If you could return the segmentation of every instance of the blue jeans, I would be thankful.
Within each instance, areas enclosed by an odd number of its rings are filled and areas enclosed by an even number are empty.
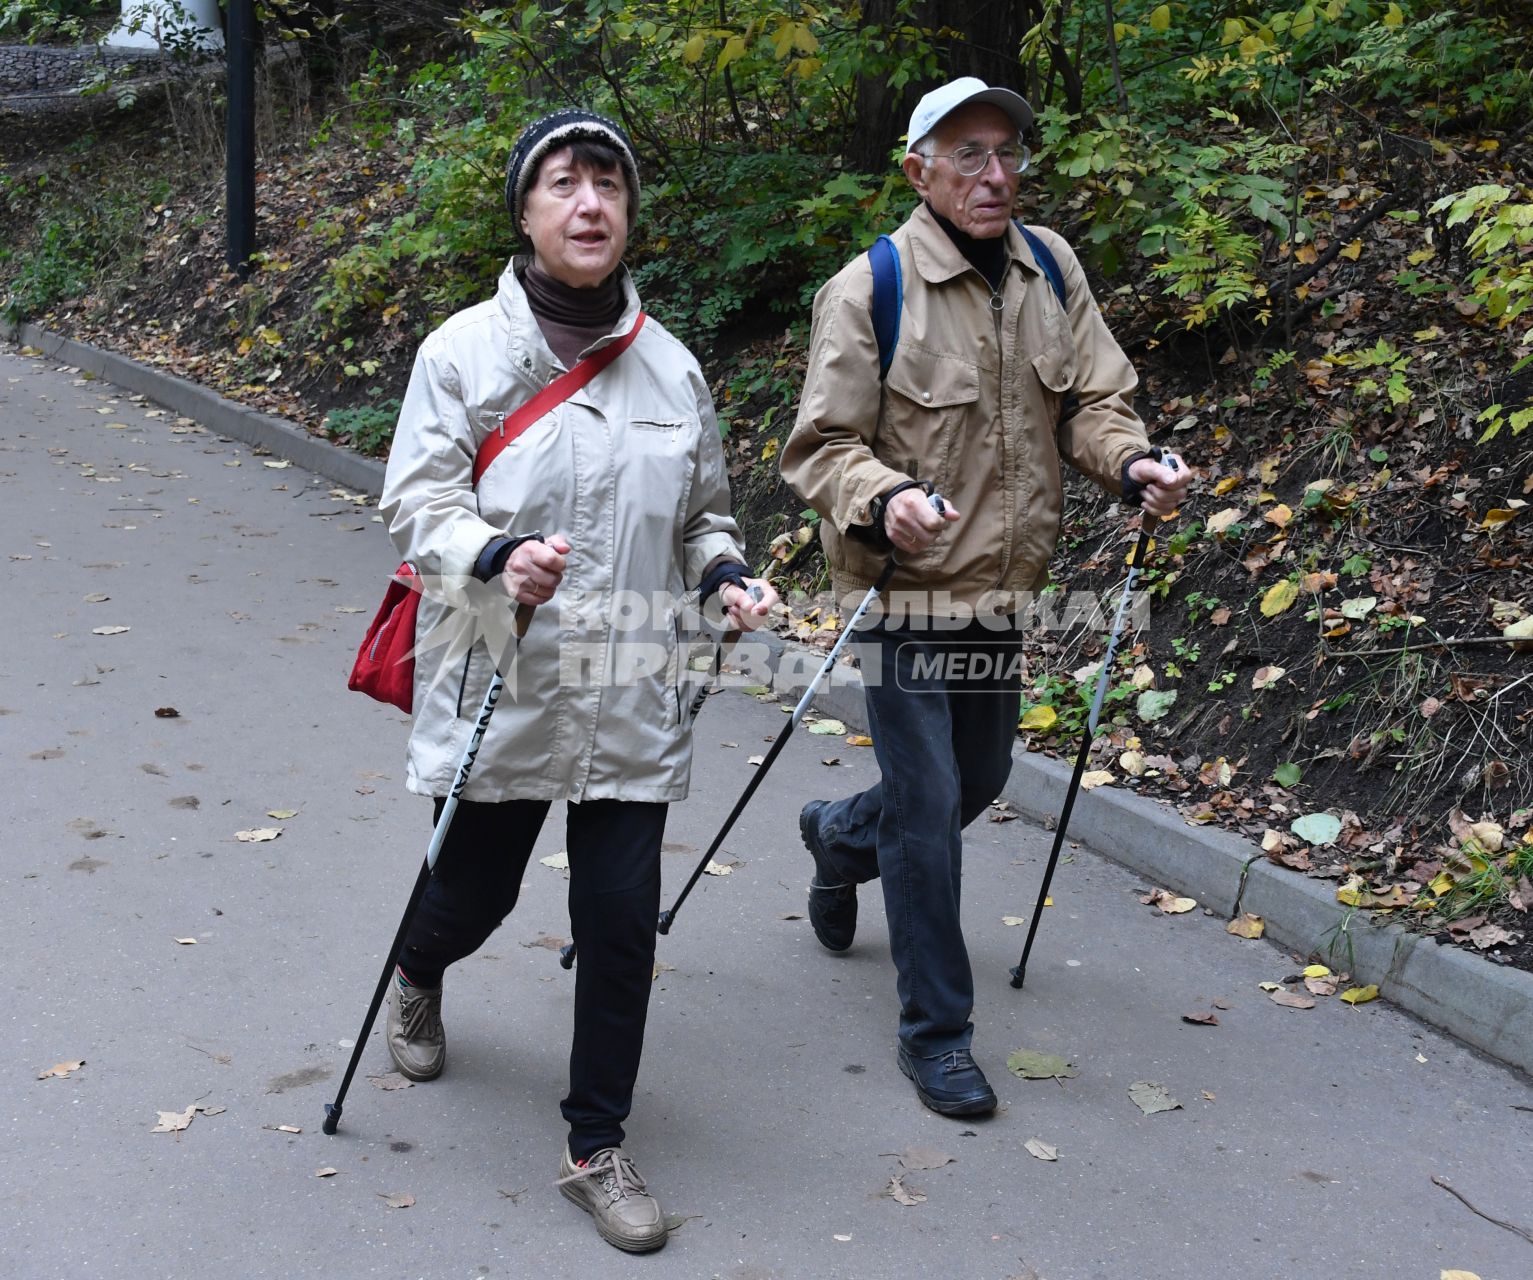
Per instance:
[[[961,926],[962,829],[987,809],[1008,778],[1020,704],[1022,650],[1017,632],[995,632],[972,623],[958,630],[877,627],[857,641],[862,670],[881,678],[865,681],[865,697],[881,781],[863,792],[825,805],[818,813],[819,836],[834,870],[852,884],[881,878],[901,1010],[899,1038],[911,1054],[931,1056],[971,1045],[973,980]]]

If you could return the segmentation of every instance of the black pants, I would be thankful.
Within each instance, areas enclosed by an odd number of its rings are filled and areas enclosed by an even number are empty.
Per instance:
[[[577,1161],[622,1142],[641,1056],[652,977],[661,884],[660,859],[667,804],[596,800],[567,806],[567,845],[570,868],[568,907],[578,953],[569,1095],[561,1101],[561,1111],[570,1128],[570,1152]],[[421,985],[436,986],[444,969],[478,949],[514,907],[528,860],[550,806],[546,801],[514,800],[494,804],[461,801],[398,960],[408,976]]]

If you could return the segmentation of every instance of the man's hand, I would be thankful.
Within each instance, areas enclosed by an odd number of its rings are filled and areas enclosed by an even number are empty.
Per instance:
[[[755,630],[765,623],[772,605],[778,602],[778,594],[764,578],[745,578],[743,587],[729,581],[721,587],[718,594],[732,629],[743,632]]]
[[[523,542],[515,548],[507,560],[501,575],[501,579],[506,592],[520,604],[537,606],[547,603],[560,585],[572,547],[563,535],[555,534],[545,541],[531,540]]]
[[[1192,477],[1191,469],[1176,455],[1167,451],[1159,462],[1149,457],[1140,458],[1130,465],[1128,473],[1130,478],[1143,485],[1140,502],[1142,509],[1160,520],[1168,517],[1177,509],[1184,499]]]
[[[930,546],[947,522],[957,521],[961,514],[950,505],[945,505],[941,515],[934,509],[927,495],[919,488],[908,488],[894,495],[888,502],[884,515],[885,531],[896,551],[909,554],[919,553]]]

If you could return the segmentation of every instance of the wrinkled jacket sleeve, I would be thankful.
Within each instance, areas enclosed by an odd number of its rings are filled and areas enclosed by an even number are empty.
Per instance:
[[[1059,235],[1045,230],[1039,233],[1045,236],[1063,271],[1071,327],[1078,360],[1073,392],[1077,402],[1074,410],[1059,425],[1056,436],[1061,457],[1112,494],[1120,494],[1122,464],[1149,447],[1143,424],[1131,405],[1139,382],[1135,370],[1104,322],[1074,251]]]
[[[715,410],[705,384],[696,375],[698,412],[701,428],[692,462],[693,475],[683,536],[683,580],[688,591],[697,588],[708,565],[719,556],[745,561],[745,549],[738,525],[732,516],[727,472]]]
[[[440,575],[444,595],[452,596],[469,582],[477,555],[491,539],[503,533],[480,518],[471,475],[477,442],[464,405],[458,377],[445,344],[430,337],[419,350],[403,402],[385,474],[380,509],[398,552],[428,578]]]
[[[877,460],[871,447],[879,423],[881,390],[877,342],[871,317],[871,271],[864,256],[824,285],[815,297],[807,373],[795,424],[781,453],[780,472],[791,488],[842,534],[854,525],[869,525],[871,500],[909,477]]]

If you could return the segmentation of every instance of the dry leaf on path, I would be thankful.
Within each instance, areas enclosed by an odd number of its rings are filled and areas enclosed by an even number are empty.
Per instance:
[[[1440,1273],[1440,1280],[1480,1280],[1479,1274],[1459,1269],[1442,1269]]]
[[[1163,914],[1182,914],[1192,911],[1198,904],[1194,898],[1178,896],[1165,889],[1156,889],[1140,898],[1141,903],[1158,907]]]
[[[1075,1077],[1078,1073],[1076,1068],[1066,1057],[1019,1049],[1008,1056],[1007,1067],[1012,1073],[1022,1079],[1063,1079]]]
[[[1220,1025],[1217,1016],[1211,1012],[1181,1015],[1181,1021],[1187,1024],[1216,1026]]]
[[[568,872],[569,866],[567,851],[562,850],[551,855],[539,859],[540,864],[558,871]]]
[[[265,842],[274,840],[282,834],[282,828],[255,828],[257,829],[240,830],[235,833],[236,840],[240,842]]]
[[[408,1193],[376,1193],[384,1199],[387,1206],[394,1209],[403,1209],[413,1206],[416,1202],[414,1196]]]
[[[906,1171],[927,1171],[937,1169],[954,1162],[955,1158],[943,1151],[930,1148],[914,1147],[897,1154],[901,1164]]]
[[[394,1091],[413,1087],[414,1082],[405,1077],[397,1072],[392,1072],[377,1076],[368,1076],[369,1082],[376,1088],[386,1091]]]
[[[817,721],[808,727],[808,732],[815,735],[842,736],[847,733],[847,727],[842,721],[831,719]]]
[[[845,740],[847,745],[855,747],[871,747],[874,743],[870,736],[863,734],[853,734],[848,736]]]
[[[115,625],[92,628],[92,634],[104,636],[108,636],[126,633],[132,629],[127,626]]]
[[[1135,1081],[1128,1086],[1128,1092],[1130,1097],[1146,1116],[1159,1112],[1181,1109],[1181,1104],[1169,1094],[1167,1087],[1162,1083],[1147,1081]]]
[[[1341,1002],[1355,1005],[1368,1002],[1377,998],[1379,994],[1379,988],[1375,983],[1360,987],[1352,988],[1342,993],[1340,997]]]
[[[1226,927],[1227,933],[1246,939],[1258,939],[1262,937],[1265,925],[1263,917],[1249,912],[1243,914],[1238,918],[1229,922]]]
[[[1317,1002],[1312,998],[1282,989],[1270,991],[1269,997],[1273,1002],[1287,1008],[1302,1009],[1313,1009]]]
[[[890,1180],[886,1193],[898,1203],[908,1207],[918,1205],[925,1202],[927,1198],[925,1192],[913,1187],[906,1187],[903,1182],[903,1175],[895,1175]]]
[[[1114,781],[1114,776],[1109,770],[1092,770],[1084,772],[1080,781],[1081,788],[1087,790],[1110,784]]]
[[[724,864],[710,859],[704,869],[705,874],[716,876],[726,876],[732,874],[735,864]]]
[[[181,1112],[173,1111],[158,1111],[159,1121],[150,1132],[179,1132],[186,1129],[191,1123],[198,1109],[194,1103]]]
[[[1024,1144],[1024,1148],[1032,1155],[1040,1160],[1050,1162],[1058,1160],[1058,1148],[1046,1143],[1035,1137],[1027,1140]]]
[[[267,816],[280,820],[285,820],[297,817],[298,811],[293,809],[273,809],[267,811]]]
[[[653,962],[652,971],[652,982],[658,980],[658,977],[664,972],[672,972],[676,971],[676,966],[670,964],[657,959]]]
[[[85,1065],[85,1060],[70,1060],[57,1063],[51,1067],[37,1073],[37,1079],[41,1080],[51,1078],[67,1078]]]
[[[198,940],[194,937],[177,937],[173,940],[179,945],[187,946],[190,945],[196,945]]]
[[[275,1125],[264,1125],[263,1128],[270,1131],[274,1131],[292,1135],[302,1134],[302,1127],[285,1124],[277,1124]]]
[[[326,1166],[315,1171],[315,1176],[321,1178],[326,1178],[335,1176],[338,1172],[336,1168]]]
[[[529,942],[524,942],[519,945],[525,948],[542,948],[555,951],[559,950],[568,943],[568,939],[555,935],[550,935],[540,932],[536,938]]]
[[[1304,978],[1304,988],[1311,994],[1319,997],[1328,997],[1335,994],[1339,980],[1333,976],[1328,976],[1323,978]]]

